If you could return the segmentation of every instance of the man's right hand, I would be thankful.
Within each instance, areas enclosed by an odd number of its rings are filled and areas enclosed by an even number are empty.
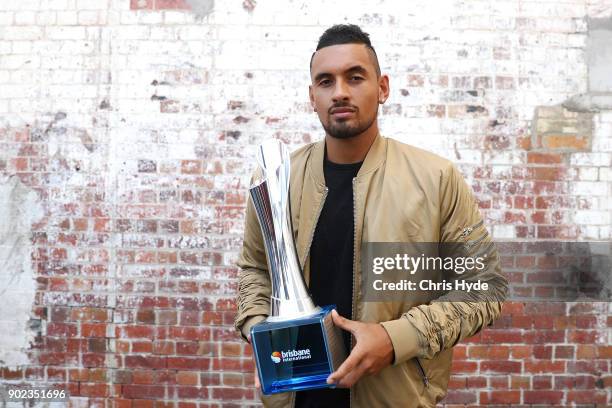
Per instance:
[[[260,390],[260,383],[258,375],[256,360],[255,362],[254,367],[254,385],[257,390]],[[247,339],[250,345],[251,343],[251,335],[249,334],[247,338]],[[253,358],[255,359],[254,352],[253,354]]]

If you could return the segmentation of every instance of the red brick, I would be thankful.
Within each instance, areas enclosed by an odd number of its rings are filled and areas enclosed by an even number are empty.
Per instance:
[[[81,323],[81,335],[84,337],[106,337],[106,327],[107,327],[105,323]]]
[[[176,380],[179,385],[198,385],[199,379],[199,375],[197,372],[189,371],[178,371],[176,375]]]
[[[552,377],[550,376],[534,376],[532,381],[533,385],[533,389],[538,390],[542,389],[549,390],[552,388]]]
[[[210,367],[210,358],[196,358],[174,357],[168,357],[167,363],[168,369],[189,370],[208,370]]]
[[[175,350],[174,349],[174,342],[168,341],[155,341],[153,344],[153,352],[154,354],[158,354],[169,355],[174,354]]]
[[[105,361],[106,355],[101,353],[90,353],[86,354],[82,354],[82,365],[85,367],[102,367],[105,365]]]
[[[488,392],[480,392],[480,404],[484,404],[488,405],[493,404],[516,404],[520,403],[520,391],[492,391]]]
[[[123,397],[132,398],[163,398],[165,394],[165,389],[163,386],[151,385],[137,385],[127,384],[129,385],[124,385],[122,389],[123,393]]]
[[[523,402],[527,404],[560,404],[562,400],[563,396],[563,392],[557,391],[530,391],[526,390],[528,391],[524,391]]]
[[[173,9],[182,9],[180,10],[192,9],[189,5],[186,0],[155,0],[155,8],[159,10],[168,9],[172,10]]]
[[[567,334],[568,342],[576,343],[581,344],[591,344],[596,342],[600,335],[599,331],[591,330],[568,330]]]
[[[473,376],[468,376],[466,377],[467,381],[467,387],[471,389],[474,388],[486,388],[487,384],[487,378],[483,376],[475,376],[471,375]]]
[[[447,404],[471,404],[476,403],[476,393],[469,391],[449,390],[446,397],[443,401]]]
[[[587,149],[589,145],[589,140],[586,136],[568,135],[546,135],[542,137],[542,144],[544,148],[553,149],[565,150],[570,151],[581,151]]]
[[[73,324],[59,323],[48,323],[46,333],[48,336],[71,337],[76,337],[77,333],[77,326]]]
[[[153,349],[153,343],[150,341],[133,341],[132,344],[132,352],[137,353],[152,353]]]
[[[563,373],[565,370],[565,362],[561,361],[524,361],[524,373]]]
[[[567,394],[566,401],[578,404],[605,404],[607,401],[607,395],[605,391],[568,391]]]
[[[554,358],[557,359],[573,359],[574,357],[574,346],[569,346],[557,345],[556,347],[555,345]]]
[[[79,383],[79,395],[83,396],[94,397],[107,397],[109,394],[109,389],[108,385],[104,384],[99,384]]]
[[[531,387],[530,381],[530,377],[524,376],[513,376],[515,375],[511,376],[511,383],[510,388],[515,389],[530,389]]]
[[[504,346],[479,346],[473,345],[469,347],[468,355],[470,358],[481,359],[507,359],[509,356],[509,348]]]
[[[477,368],[477,363],[468,361],[453,361],[452,364],[452,373],[472,373],[476,372]]]
[[[521,373],[521,363],[514,361],[483,361],[481,364],[481,372],[506,373]]]
[[[483,343],[492,343],[496,344],[503,343],[521,343],[523,340],[521,333],[515,330],[485,330],[482,334],[482,339]]]
[[[155,380],[154,371],[150,370],[134,370],[132,373],[132,383],[135,384],[154,384]]]
[[[154,8],[153,4],[154,0],[130,0],[130,9],[133,10],[146,9],[151,10]]]
[[[166,368],[167,364],[167,361],[165,357],[145,356],[125,356],[125,368],[149,368],[153,369]]]
[[[132,402],[132,408],[154,408],[155,404],[155,400],[138,399],[134,399]]]

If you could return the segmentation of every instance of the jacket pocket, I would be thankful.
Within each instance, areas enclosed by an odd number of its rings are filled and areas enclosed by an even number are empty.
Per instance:
[[[423,366],[418,357],[413,358],[413,359],[417,368],[417,370],[425,387],[429,387],[429,379],[425,370]]]

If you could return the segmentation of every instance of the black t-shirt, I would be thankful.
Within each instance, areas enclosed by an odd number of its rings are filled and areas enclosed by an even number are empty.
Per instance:
[[[324,162],[324,174],[328,193],[316,227],[310,251],[310,277],[309,288],[315,304],[322,306],[334,304],[342,317],[352,318],[353,263],[354,227],[354,211],[352,181],[360,169],[362,162],[351,164],[338,164],[330,162],[326,158]],[[348,407],[350,403],[349,389],[317,389],[297,392],[296,397],[296,408],[307,408]],[[346,350],[350,350],[350,333],[343,331]]]

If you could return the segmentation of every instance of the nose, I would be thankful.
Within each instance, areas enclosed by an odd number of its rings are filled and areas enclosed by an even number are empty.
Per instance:
[[[348,89],[348,85],[345,80],[340,79],[335,82],[334,91],[332,97],[332,101],[337,102],[343,100],[348,100],[349,96]]]

